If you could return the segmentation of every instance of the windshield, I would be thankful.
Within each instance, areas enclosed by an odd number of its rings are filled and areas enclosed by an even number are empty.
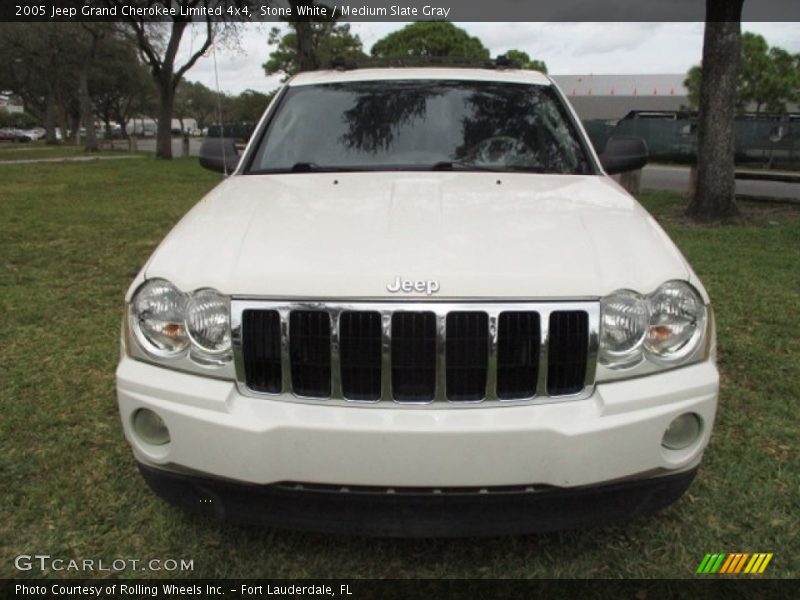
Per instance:
[[[480,170],[570,174],[593,173],[589,160],[563,104],[550,86],[498,82],[419,80],[383,80],[288,87],[258,146],[246,172],[261,173],[354,170]]]

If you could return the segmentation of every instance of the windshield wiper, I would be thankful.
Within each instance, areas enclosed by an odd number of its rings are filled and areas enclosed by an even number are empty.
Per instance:
[[[320,166],[315,163],[311,162],[295,162],[289,170],[292,172],[307,172],[316,171],[320,170]]]
[[[343,167],[329,166],[321,166],[312,162],[296,162],[291,168],[286,171],[298,173],[308,172],[351,172],[357,169]]]
[[[431,165],[430,170],[439,170],[443,171],[456,170],[472,171],[495,172],[521,172],[542,173],[546,171],[539,167],[516,165],[490,166],[484,166],[458,161],[441,161]]]
[[[430,166],[430,170],[440,170],[444,171],[453,170],[491,170],[484,167],[479,167],[473,164],[460,161],[439,161]]]
[[[348,167],[319,165],[309,161],[295,162],[290,168],[262,169],[251,171],[247,174],[315,173],[354,172],[379,171],[402,171],[406,170],[417,171],[421,170],[444,171],[505,172],[531,172],[542,173],[547,171],[539,167],[531,167],[510,165],[498,166],[483,166],[460,161],[439,161],[429,166],[419,165],[363,165]]]

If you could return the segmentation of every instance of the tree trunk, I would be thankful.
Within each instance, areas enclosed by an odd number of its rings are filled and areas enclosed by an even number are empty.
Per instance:
[[[688,193],[690,198],[694,198],[696,193],[697,185],[697,165],[693,164],[690,168],[688,188]]]
[[[69,124],[69,116],[65,108],[64,110],[63,108],[61,118],[61,129],[62,143],[70,143],[69,138],[70,129]]]
[[[121,133],[121,137],[126,140],[129,136],[127,129],[127,123],[125,119],[123,118],[118,118],[116,121],[117,123],[120,127]]]
[[[171,123],[173,111],[174,99],[174,87],[172,81],[172,74],[170,70],[169,72],[162,72],[158,80],[160,100],[157,128],[156,151],[156,158],[161,159],[172,159],[172,144]]]
[[[295,30],[298,49],[298,62],[300,71],[309,71],[319,68],[319,64],[314,47],[313,32],[311,23],[307,21],[299,21],[295,23]]]
[[[88,86],[88,68],[84,66],[80,71],[79,76],[79,99],[81,119],[86,132],[85,147],[86,152],[97,152],[99,148],[94,122],[94,112]]]
[[[56,128],[55,99],[51,90],[48,93],[45,99],[45,117],[46,143],[49,145],[54,145],[59,143],[56,134]]]
[[[299,17],[291,23],[295,31],[297,47],[297,58],[300,71],[314,70],[320,67],[314,47],[314,37],[312,24],[307,18]],[[289,0],[293,15],[299,15],[298,6],[303,3],[301,0]]]
[[[703,72],[700,93],[700,108],[698,120],[698,144],[696,192],[687,210],[687,215],[699,221],[734,220],[739,214],[735,201],[735,152],[734,123],[736,108],[736,90],[738,69],[741,57],[741,27],[740,23],[743,0],[706,0],[706,19],[702,62]]]
[[[75,145],[80,145],[80,113],[73,110],[68,114],[68,118],[71,125],[70,129],[72,133],[72,143]]]

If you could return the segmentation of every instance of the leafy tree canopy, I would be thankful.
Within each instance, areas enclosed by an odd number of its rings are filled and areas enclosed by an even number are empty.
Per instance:
[[[519,65],[523,69],[539,71],[543,73],[547,73],[547,68],[545,62],[539,60],[531,59],[529,55],[525,52],[520,50],[513,49],[506,52],[505,53],[506,58]]]
[[[448,22],[435,21],[411,23],[402,29],[391,33],[376,42],[371,49],[372,56],[378,58],[428,57],[439,58],[446,57],[466,59],[489,59],[489,51],[477,37],[470,36],[467,32]]]
[[[0,128],[10,127],[15,128],[26,129],[34,127],[39,124],[35,117],[25,112],[10,112],[0,107]]]
[[[747,32],[742,35],[741,57],[736,94],[737,98],[736,105],[738,111],[742,112],[753,106],[756,113],[761,113],[765,109],[770,112],[785,112],[787,102],[796,101],[800,98],[800,55],[793,55],[782,48],[770,46],[761,35]],[[699,103],[699,94],[702,71],[701,66],[694,66],[689,70],[684,84],[688,89],[690,106],[697,107]]]
[[[346,60],[357,60],[365,57],[359,36],[351,33],[349,24],[339,24],[329,21],[322,22],[308,22],[301,24],[309,30],[309,42],[317,64],[321,66],[327,65],[334,58],[340,57]],[[269,59],[262,65],[267,76],[280,73],[284,74],[284,81],[301,70],[298,48],[297,30],[298,24],[290,21],[290,30],[285,34],[277,27],[271,29],[268,41],[269,46],[275,46],[275,50],[270,53]]]
[[[231,97],[227,105],[227,112],[223,115],[226,122],[245,122],[254,123],[259,120],[275,93],[273,92],[267,94],[250,89],[247,89],[238,95]]]

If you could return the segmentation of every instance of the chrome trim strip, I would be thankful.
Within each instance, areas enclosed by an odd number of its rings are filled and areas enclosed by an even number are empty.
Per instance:
[[[392,381],[392,311],[385,310],[380,311],[382,322],[382,368],[381,377],[382,391],[381,400],[388,399],[393,397]]]
[[[523,301],[501,302],[471,301],[409,301],[305,300],[307,301],[260,299],[234,297],[231,301],[232,339],[237,388],[241,394],[249,397],[316,404],[369,407],[455,408],[561,402],[588,398],[594,392],[599,336],[599,298],[591,298],[557,301]],[[437,330],[437,372],[435,400],[431,402],[397,402],[393,400],[391,373],[391,334],[392,314],[404,311],[427,311],[436,314]],[[451,311],[477,311],[487,312],[489,325],[487,381],[485,399],[470,402],[446,401],[446,316]],[[539,313],[541,340],[537,393],[534,397],[500,401],[496,394],[497,370],[497,351],[499,316],[504,311],[531,311]],[[382,352],[381,399],[374,401],[347,400],[342,395],[339,317],[343,311],[371,311],[380,313],[382,325]],[[331,317],[331,362],[332,392],[331,399],[297,397],[292,388],[289,334],[289,313],[294,310],[325,310]],[[584,390],[568,396],[551,397],[547,395],[547,345],[549,337],[549,315],[556,310],[585,310],[589,316],[589,348]],[[282,374],[282,394],[273,394],[253,391],[246,386],[242,350],[242,312],[249,309],[260,310],[276,310],[280,316]]]
[[[237,382],[244,382],[246,377],[243,353],[242,338],[242,311],[235,312],[231,311],[230,319],[231,325],[231,337],[235,377]]]
[[[331,360],[330,364],[331,374],[331,398],[344,398],[342,387],[340,351],[340,318],[342,311],[336,308],[332,308],[328,311],[330,320],[330,346]]]
[[[447,371],[446,348],[446,341],[447,329],[446,325],[447,313],[435,313],[436,323],[436,383],[434,397],[434,401],[439,402],[447,401],[446,384]]]
[[[293,394],[291,371],[290,338],[289,339],[290,320],[289,318],[290,308],[285,306],[280,307],[273,307],[278,309],[280,320],[280,331],[281,365],[282,369],[281,373],[283,394],[289,395]],[[244,385],[245,389],[250,389]],[[233,312],[233,303],[231,311]],[[245,383],[243,379],[241,383]],[[252,308],[258,308],[254,306]]]
[[[589,310],[588,313],[589,324],[588,347],[585,380],[586,387],[593,385],[596,377],[597,363],[599,352],[600,309],[598,304],[595,310]]]
[[[547,385],[549,358],[549,337],[550,315],[553,310],[548,307],[548,310],[539,310],[540,339],[539,352],[539,363],[537,384],[535,397],[542,398],[548,397],[547,389]]]
[[[487,372],[485,398],[488,401],[497,400],[497,373],[498,363],[497,359],[498,347],[498,337],[499,319],[500,311],[496,309],[487,309],[488,321],[488,345]]]

